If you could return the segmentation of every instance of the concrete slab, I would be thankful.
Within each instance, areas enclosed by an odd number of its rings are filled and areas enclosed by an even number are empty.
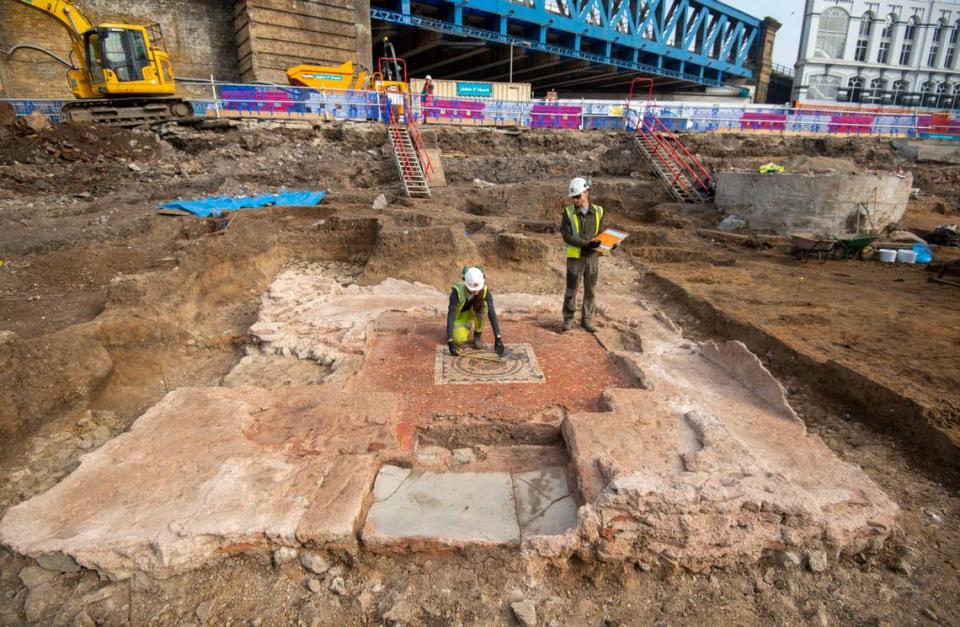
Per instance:
[[[371,547],[407,546],[424,543],[446,545],[450,546],[516,544],[521,540],[510,474],[501,472],[469,473],[407,472],[406,478],[390,492],[385,487],[392,487],[404,470],[385,465],[378,476],[377,483],[384,479],[385,488],[375,487],[375,494],[387,496],[376,500],[370,509],[362,534],[364,544]]]
[[[752,172],[718,172],[716,176],[716,205],[727,213],[746,220],[748,227],[754,230],[771,230],[784,235],[792,231],[810,231],[818,233],[836,234],[855,232],[858,222],[862,229],[869,227],[881,231],[889,225],[899,222],[906,210],[914,176],[908,172],[902,175],[880,172],[844,173],[785,173],[774,176]]]
[[[559,535],[576,525],[577,506],[568,484],[568,475],[566,467],[554,467],[512,475],[517,511],[518,520],[523,538],[538,535]]]

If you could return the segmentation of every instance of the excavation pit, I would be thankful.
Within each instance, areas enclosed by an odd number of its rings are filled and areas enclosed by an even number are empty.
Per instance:
[[[239,365],[224,387],[182,387],[169,393],[122,434],[81,459],[80,466],[52,489],[9,509],[0,523],[0,540],[26,556],[66,553],[83,566],[123,579],[141,571],[164,577],[195,568],[230,552],[282,545],[354,551],[516,546],[562,560],[576,552],[606,560],[647,561],[663,559],[693,570],[756,562],[774,546],[850,553],[880,547],[892,530],[898,509],[860,469],[841,461],[797,419],[780,384],[742,344],[696,344],[683,338],[668,318],[627,297],[609,297],[604,304],[604,342],[619,332],[640,340],[613,344],[644,349],[608,352],[587,332],[557,333],[556,316],[541,324],[539,316],[558,312],[558,299],[526,294],[497,294],[503,334],[508,343],[532,346],[543,382],[436,383],[437,348],[445,339],[445,294],[426,285],[390,280],[371,287],[344,286],[310,268],[282,271],[264,295],[258,320],[251,329],[257,351],[284,359]],[[295,358],[324,365],[299,376],[280,366],[281,376],[267,376],[278,364]]]

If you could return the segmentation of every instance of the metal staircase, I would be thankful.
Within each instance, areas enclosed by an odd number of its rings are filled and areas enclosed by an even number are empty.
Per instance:
[[[714,181],[703,164],[685,148],[679,138],[665,126],[659,118],[648,112],[634,115],[635,129],[634,139],[635,144],[650,166],[652,171],[663,183],[671,194],[677,201],[687,203],[702,203],[712,201],[714,194]]]
[[[398,170],[404,191],[410,197],[430,198],[431,194],[427,180],[427,173],[431,170],[431,166],[415,123],[411,121],[403,124],[396,118],[400,116],[391,116],[388,125],[388,135],[393,148],[394,160]]]

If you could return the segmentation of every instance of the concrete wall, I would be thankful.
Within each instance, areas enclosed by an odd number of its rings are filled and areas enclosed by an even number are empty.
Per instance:
[[[726,212],[746,220],[749,228],[759,230],[770,230],[783,234],[792,231],[810,231],[828,234],[850,233],[857,230],[857,213],[861,213],[860,230],[871,228],[881,229],[900,220],[905,212],[912,184],[912,175],[907,172],[903,178],[886,173],[842,174],[763,174],[747,172],[721,172],[716,175],[717,183],[716,205]]]
[[[231,3],[218,0],[87,0],[81,4],[85,14],[94,23],[111,21],[145,24],[160,23],[175,73],[178,77],[207,78],[212,74],[219,80],[235,81],[239,79],[238,62],[233,32],[233,15]],[[73,98],[66,83],[65,68],[44,55],[30,51],[18,51],[12,60],[0,56],[0,80],[4,97],[27,98]],[[29,43],[42,46],[65,58],[69,55],[70,41],[66,30],[50,17],[19,3],[0,0],[0,45],[5,49],[19,43]]]
[[[349,60],[372,67],[371,29],[369,14],[369,0],[239,0],[234,6],[235,34],[241,77],[244,82],[263,81],[287,84],[286,69],[299,64],[338,65]]]

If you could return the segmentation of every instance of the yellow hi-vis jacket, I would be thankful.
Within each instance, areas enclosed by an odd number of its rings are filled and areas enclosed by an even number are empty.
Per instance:
[[[575,233],[577,235],[582,237],[582,233],[580,217],[574,205],[568,205],[564,210],[565,214]],[[591,206],[595,213],[595,231],[598,236],[600,232],[600,226],[603,216],[603,207],[592,203]],[[576,259],[581,257],[581,246],[568,245],[566,248],[566,257]]]
[[[458,317],[463,311],[463,309],[468,299],[469,292],[464,281],[460,281],[452,285],[452,289],[456,291],[458,299],[456,314]],[[485,285],[479,294],[480,301],[485,301],[486,299],[488,287]]]

